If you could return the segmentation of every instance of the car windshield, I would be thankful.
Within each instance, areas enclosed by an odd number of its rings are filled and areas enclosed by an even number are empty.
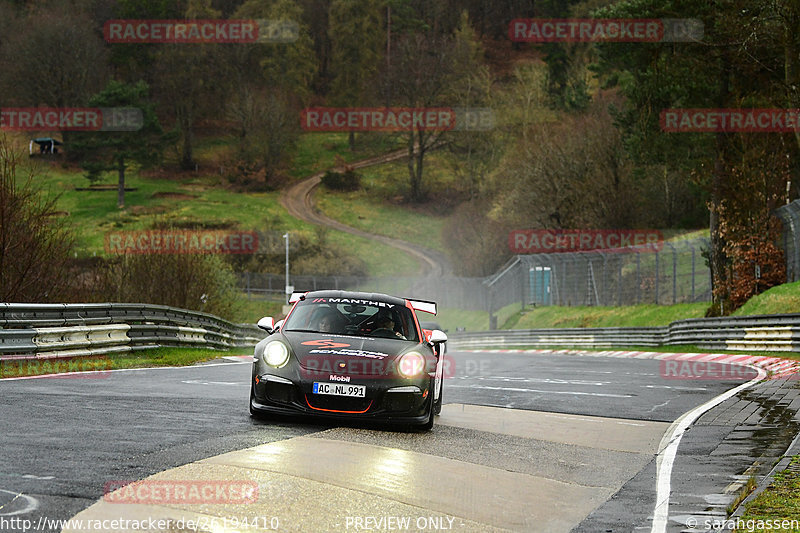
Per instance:
[[[413,341],[418,341],[417,330],[411,310],[405,306],[378,301],[343,298],[313,298],[299,302],[284,324],[283,331],[303,331],[347,335],[364,336]]]

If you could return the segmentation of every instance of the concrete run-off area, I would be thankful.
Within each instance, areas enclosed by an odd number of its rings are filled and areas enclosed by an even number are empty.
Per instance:
[[[118,531],[125,531],[123,518],[132,521],[165,520],[177,531],[188,523],[242,531],[385,531],[389,530],[520,531],[570,531],[652,460],[668,423],[570,415],[457,404],[447,404],[433,433],[403,433],[347,428],[337,428],[224,454],[165,471],[150,478],[163,487],[170,479],[184,486],[187,480],[238,480],[258,483],[258,502],[193,504],[167,503],[123,504],[113,497],[102,500],[77,515],[73,526],[82,521],[83,528],[64,529],[65,533],[91,530],[91,526],[117,520]]]

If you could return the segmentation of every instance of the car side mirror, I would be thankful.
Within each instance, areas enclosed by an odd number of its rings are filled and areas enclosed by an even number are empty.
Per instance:
[[[271,334],[275,329],[274,319],[271,317],[263,317],[257,322],[257,326]]]
[[[448,339],[447,335],[443,331],[439,330],[432,330],[429,339],[430,344],[434,345],[443,343],[447,341]]]
[[[280,330],[285,321],[283,318],[282,320],[279,320],[276,324],[275,322],[274,328],[273,326],[274,331]]]

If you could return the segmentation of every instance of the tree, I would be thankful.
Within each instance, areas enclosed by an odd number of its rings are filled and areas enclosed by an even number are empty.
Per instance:
[[[393,102],[397,106],[423,109],[458,104],[453,89],[459,80],[470,73],[461,62],[457,61],[457,48],[453,36],[440,36],[431,32],[406,34],[396,38],[392,50],[391,67],[384,75],[384,85],[392,88]],[[403,134],[406,140],[409,183],[409,200],[414,201],[422,201],[426,196],[427,192],[424,187],[424,162],[426,154],[444,138],[446,131],[439,129],[428,129],[418,126]]]
[[[492,103],[491,92],[493,80],[488,68],[484,63],[483,49],[471,24],[467,12],[463,10],[458,27],[454,33],[454,55],[453,60],[457,70],[462,70],[465,74],[457,78],[449,91],[453,100],[460,109],[470,110],[470,119],[482,118],[478,110],[486,108]],[[490,171],[496,167],[502,154],[501,133],[492,126],[486,129],[478,128],[472,129],[468,128],[448,136],[447,147],[452,156],[450,160],[451,168],[466,184],[468,196],[472,201],[481,194],[484,182]]]
[[[0,26],[4,28],[0,37],[3,42],[0,46],[0,93],[3,97],[3,105],[66,107],[83,107],[89,97],[101,88],[108,76],[107,62],[108,54],[103,40],[94,29],[92,19],[70,3],[53,2],[46,4],[35,4],[26,15],[3,21]],[[65,130],[61,137],[68,144],[74,133]]]
[[[143,80],[153,87],[156,73],[153,67],[161,47],[148,43],[143,44],[135,43],[116,43],[111,48],[111,63],[114,68],[117,78],[130,82]],[[185,16],[186,8],[186,0],[117,0],[111,4],[113,16],[106,18],[150,20],[169,20],[180,19]]]
[[[48,5],[39,4],[32,8],[26,16],[3,24],[14,24],[4,32],[0,58],[0,88],[4,97],[4,104],[63,107],[85,105],[86,99],[101,88],[107,77],[107,52],[101,37],[94,31],[91,18],[74,7],[62,4]]]
[[[331,45],[331,62],[330,69],[334,75],[331,87],[330,102],[336,106],[349,106],[366,105],[368,101],[376,96],[373,86],[383,58],[382,51],[385,41],[381,5],[378,0],[365,0],[358,2],[347,0],[333,0],[330,9],[329,34]],[[350,151],[355,150],[355,136],[352,130],[349,135]]]
[[[187,254],[133,254],[112,258],[101,271],[100,282],[103,300],[115,302],[144,302],[200,311],[231,319],[235,316],[239,306],[237,279],[230,265],[219,254]]]
[[[238,185],[246,189],[264,190],[274,186],[274,180],[285,166],[296,144],[300,130],[297,118],[297,113],[282,94],[258,87],[251,83],[247,83],[238,87],[227,104],[227,117],[233,121],[236,129],[237,151],[236,156],[238,160],[233,181]],[[263,174],[263,181],[259,177]]]
[[[295,42],[244,44],[225,50],[229,67],[230,91],[225,107],[226,117],[234,122],[238,144],[235,180],[248,188],[266,188],[278,177],[294,147],[299,134],[298,108],[309,98],[309,89],[316,72],[316,64],[311,40],[306,27],[299,22],[302,14],[297,4],[291,0],[272,2],[261,0],[248,0],[237,9],[232,18],[296,22],[299,30],[298,38]],[[263,172],[263,184],[257,176]]]
[[[19,175],[20,165],[19,156],[14,153],[8,138],[4,134],[0,138],[0,302],[44,302],[63,301],[69,294],[73,275],[68,267],[75,238],[62,219],[55,217],[57,197],[45,198],[33,185],[37,176],[30,170],[27,175]]]
[[[750,157],[759,152],[741,148],[752,144],[747,138],[760,136],[782,149],[784,157],[789,157],[789,172],[783,179],[798,172],[798,146],[778,141],[793,134],[743,133],[663,133],[658,122],[660,111],[671,108],[708,108],[795,107],[797,89],[789,80],[796,80],[798,6],[793,0],[774,0],[714,2],[674,2],[670,0],[623,1],[595,13],[601,17],[668,18],[675,12],[704,21],[704,40],[694,43],[649,43],[599,45],[600,71],[606,81],[619,86],[628,103],[618,116],[628,152],[635,161],[646,162],[652,172],[683,172],[685,176],[693,175],[707,189],[711,245],[707,255],[712,273],[714,303],[710,313],[730,312],[736,281],[731,275],[740,270],[741,254],[732,253],[751,240],[746,233],[755,231],[755,226],[748,225],[745,214],[755,206],[743,210],[730,207],[737,204],[733,191],[743,191],[743,182],[759,182],[759,165]],[[766,196],[757,196],[763,204],[759,211],[767,207]]]
[[[556,108],[564,110],[583,110],[591,103],[585,79],[587,73],[585,53],[590,47],[584,43],[570,43],[554,42],[541,45],[545,55],[544,60],[548,68],[547,88],[551,101]],[[538,16],[552,18],[567,18],[572,14],[571,10],[578,0],[546,0],[538,3]]]
[[[160,125],[148,96],[148,85],[142,81],[134,85],[111,81],[103,90],[92,98],[89,105],[104,108],[116,107],[141,109],[142,127],[135,131],[110,131],[78,133],[74,142],[69,146],[82,157],[82,165],[90,178],[107,171],[116,171],[118,175],[118,208],[124,208],[125,176],[126,169],[133,163],[145,167],[156,164],[160,161],[163,143],[165,139]]]
[[[493,190],[497,191],[490,217],[507,227],[553,229],[572,228],[633,228],[641,218],[636,204],[639,192],[633,180],[620,137],[607,110],[608,101],[600,99],[592,104],[587,113],[578,115],[568,114],[556,122],[545,123],[520,140],[506,158],[494,176]]]
[[[235,13],[234,18],[292,22],[298,24],[298,38],[292,42],[261,43],[252,45],[246,45],[242,48],[257,61],[260,68],[259,77],[263,76],[267,86],[284,93],[292,100],[298,103],[306,103],[310,96],[310,89],[317,74],[317,68],[312,41],[306,26],[300,23],[302,16],[302,10],[294,0],[246,0]],[[246,75],[253,75],[253,72],[245,72]]]
[[[194,130],[196,123],[200,118],[216,111],[221,115],[221,110],[217,102],[224,97],[227,86],[224,66],[218,45],[214,44],[193,44],[179,43],[162,45],[155,58],[155,71],[154,92],[162,103],[174,116],[181,143],[180,169],[185,170],[193,170],[196,166],[194,158]],[[209,0],[189,0],[186,16],[191,19],[215,19],[220,17],[221,13],[211,8]]]
[[[331,41],[329,35],[329,13],[332,0],[297,0],[302,8],[303,18],[301,23],[308,27],[309,34],[313,41],[314,50],[318,67],[318,74],[313,90],[314,94],[323,95],[328,94],[331,78],[330,64],[331,60]]]

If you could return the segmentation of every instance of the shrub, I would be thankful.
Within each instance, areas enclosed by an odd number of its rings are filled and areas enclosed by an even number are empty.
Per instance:
[[[72,291],[73,274],[68,267],[74,243],[74,237],[64,221],[56,216],[56,204],[58,197],[46,197],[32,185],[36,175],[32,169],[25,177],[18,178],[19,156],[13,151],[9,138],[0,135],[0,302],[53,302],[67,299]]]
[[[354,191],[361,188],[361,176],[351,168],[343,172],[339,172],[330,170],[325,173],[321,180],[323,185],[331,190],[346,191]]]
[[[102,297],[105,301],[158,304],[205,312],[230,319],[236,314],[238,294],[237,281],[232,269],[218,254],[139,254],[118,256],[108,262],[101,277],[103,286]]]

